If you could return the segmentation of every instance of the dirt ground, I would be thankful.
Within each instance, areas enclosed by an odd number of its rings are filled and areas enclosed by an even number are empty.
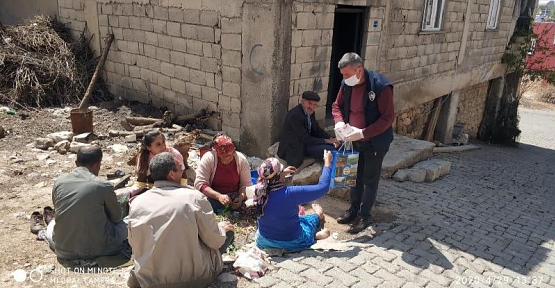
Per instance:
[[[4,138],[0,139],[0,197],[3,213],[0,217],[0,224],[4,232],[0,237],[0,241],[5,248],[0,251],[0,287],[39,287],[43,286],[60,287],[126,287],[125,282],[130,267],[118,269],[97,274],[77,273],[63,268],[45,242],[36,240],[36,236],[29,231],[29,219],[32,211],[41,211],[46,206],[52,206],[51,195],[51,188],[57,177],[74,169],[75,154],[71,153],[62,155],[55,151],[42,150],[34,148],[34,140],[50,133],[62,131],[71,131],[71,123],[68,108],[48,108],[17,111],[17,115],[10,115],[4,112],[0,113],[0,124],[6,131]],[[119,121],[127,116],[160,117],[164,111],[142,104],[113,101],[100,103],[93,107],[94,131],[96,135],[108,135],[109,130],[123,130]],[[139,142],[125,143],[123,137],[107,137],[97,142],[103,149],[104,155],[99,177],[103,177],[118,170],[133,173],[133,167],[126,165],[127,161],[135,152]],[[337,224],[333,219],[342,214],[349,206],[346,201],[326,196],[318,201],[328,216],[326,225],[332,232],[332,237],[339,240],[350,239],[354,237],[346,233],[347,226]],[[256,227],[255,220],[246,221],[231,218],[232,223],[236,224],[236,243],[231,254],[252,241]],[[393,211],[384,210],[378,206],[376,210],[376,220],[385,223],[383,227],[388,228],[395,218]],[[226,283],[215,283],[213,287],[242,287],[249,281],[239,276],[239,280]],[[14,279],[14,271],[22,269],[28,273],[25,282],[18,283]],[[117,153],[110,147],[115,144],[121,144],[129,148],[127,152]],[[377,229],[363,232],[356,236],[371,235],[381,232]],[[307,206],[307,213],[311,212],[310,206]],[[168,142],[174,140],[170,135]]]

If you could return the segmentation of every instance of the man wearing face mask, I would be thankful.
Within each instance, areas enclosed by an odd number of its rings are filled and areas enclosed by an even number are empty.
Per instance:
[[[363,61],[357,53],[346,53],[340,60],[338,64],[343,80],[336,100],[332,105],[332,113],[335,123],[335,128],[342,128],[348,123],[354,131],[341,140],[352,141],[355,149],[360,152],[358,166],[356,184],[350,191],[350,207],[346,214],[336,219],[339,224],[352,224],[348,232],[354,234],[358,233],[371,225],[371,209],[376,198],[383,160],[393,139],[393,132],[392,125],[394,118],[393,95],[393,85],[382,75],[376,72],[367,70],[363,67]]]
[[[288,166],[293,166],[297,168],[302,164],[305,155],[318,159],[322,159],[325,150],[334,151],[339,143],[337,139],[333,138],[320,127],[315,117],[315,110],[320,99],[319,95],[315,92],[311,91],[305,91],[302,95],[301,103],[289,111],[285,117],[285,121],[280,140],[277,156],[286,161]]]

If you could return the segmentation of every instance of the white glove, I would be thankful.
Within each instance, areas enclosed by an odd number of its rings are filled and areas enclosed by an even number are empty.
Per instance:
[[[354,127],[350,126],[353,130],[353,132],[352,132],[345,137],[345,141],[351,142],[356,141],[357,141],[364,138],[362,129],[361,129]]]
[[[336,123],[334,128],[337,129],[343,128],[345,125],[346,124],[342,121]]]

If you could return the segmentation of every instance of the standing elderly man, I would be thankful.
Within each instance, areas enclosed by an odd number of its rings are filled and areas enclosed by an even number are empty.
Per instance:
[[[102,154],[101,148],[94,146],[88,146],[80,149],[77,154],[76,167],[71,173],[59,177],[54,184],[52,192],[52,197],[57,217],[49,222],[46,232],[46,240],[59,258],[70,260],[86,260],[108,255],[114,255],[120,252],[127,237],[127,226],[122,220],[122,211],[115,194],[113,185],[108,182],[97,177],[101,166]]]
[[[351,188],[350,195],[350,207],[347,213],[336,220],[341,224],[352,224],[348,232],[355,234],[369,227],[371,223],[371,209],[376,198],[383,160],[393,139],[393,132],[392,125],[394,118],[393,93],[393,85],[382,75],[376,72],[367,70],[363,67],[363,61],[357,53],[346,53],[340,60],[338,64],[343,80],[336,101],[331,105],[336,128],[342,128],[348,123],[354,131],[345,137],[344,141],[353,141],[354,147],[360,153],[357,172],[356,187]]]
[[[222,255],[234,239],[233,226],[228,222],[217,222],[210,204],[204,195],[195,189],[180,187],[180,179],[183,171],[173,155],[167,152],[163,152],[153,157],[149,165],[151,176],[154,181],[153,188],[146,193],[141,194],[131,203],[128,223],[129,227],[129,242],[133,250],[133,257],[135,264],[127,283],[129,287],[188,287],[197,288],[209,286],[216,278],[223,269]]]
[[[320,127],[315,117],[315,110],[320,100],[319,95],[312,91],[304,91],[302,95],[301,103],[289,111],[285,117],[285,121],[281,135],[278,149],[277,156],[286,161],[288,166],[300,167],[306,155],[318,159],[323,159],[324,150],[334,151],[338,144],[337,139],[333,138]]]

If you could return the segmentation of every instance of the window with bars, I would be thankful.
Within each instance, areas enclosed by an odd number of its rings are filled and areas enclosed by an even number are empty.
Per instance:
[[[442,20],[445,0],[425,0],[425,2],[422,25],[421,29],[425,31],[439,31],[441,28],[441,24]]]
[[[501,8],[501,1],[503,0],[491,0],[488,18],[487,22],[486,29],[496,29],[498,28],[498,24],[499,16]]]

